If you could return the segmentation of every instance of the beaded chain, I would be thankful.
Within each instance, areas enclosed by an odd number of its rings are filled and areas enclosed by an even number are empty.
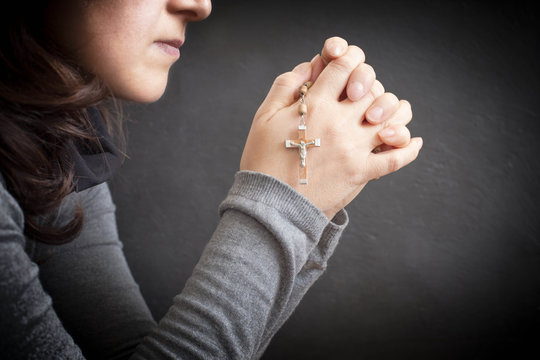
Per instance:
[[[299,109],[299,113],[301,116],[301,125],[305,125],[305,116],[307,113],[307,105],[305,101],[305,97],[309,88],[311,87],[312,83],[313,82],[308,81],[301,86],[299,91],[300,97]]]
[[[320,138],[312,139],[307,139],[307,128],[305,118],[307,114],[307,105],[305,100],[308,90],[311,86],[312,82],[308,81],[301,86],[299,90],[300,96],[300,100],[298,108],[298,111],[300,115],[300,124],[298,127],[298,139],[292,140],[285,140],[286,148],[297,148],[299,152],[300,158],[299,181],[300,184],[308,184],[307,175],[307,164],[306,166],[307,149],[311,147],[320,147]]]

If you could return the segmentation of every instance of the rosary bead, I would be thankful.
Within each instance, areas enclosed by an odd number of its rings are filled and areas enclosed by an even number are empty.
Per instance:
[[[313,83],[310,81],[306,81],[308,82],[304,83],[304,87],[305,85],[308,89],[309,88],[311,87]]]
[[[307,112],[307,105],[304,103],[300,103],[299,106],[299,114],[301,115],[305,115]]]
[[[305,95],[307,93],[308,89],[309,88],[305,85],[303,85],[300,89],[300,94]]]

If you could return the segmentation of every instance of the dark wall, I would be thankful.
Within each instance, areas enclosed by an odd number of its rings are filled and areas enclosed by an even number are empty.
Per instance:
[[[540,194],[538,159],[540,127],[539,74],[539,14],[524,2],[514,1],[499,5],[474,1],[237,1],[215,1],[212,15],[203,22],[189,25],[180,61],[174,65],[166,94],[156,104],[128,106],[129,158],[111,183],[120,232],[128,262],[156,319],[163,316],[185,283],[218,222],[217,208],[231,185],[253,117],[276,76],[315,56],[326,38],[337,35],[362,48],[387,90],[412,103],[414,117],[409,127],[413,136],[423,136],[424,147],[414,164],[369,184],[347,208],[351,221],[323,275],[271,343],[264,359],[490,359],[495,354],[505,354],[513,359],[524,359],[526,354],[540,354],[540,224],[538,217]]]

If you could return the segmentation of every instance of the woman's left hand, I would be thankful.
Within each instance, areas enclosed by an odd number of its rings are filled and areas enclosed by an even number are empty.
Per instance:
[[[375,70],[369,65],[363,62],[350,76],[346,89],[342,95],[342,98],[348,98],[353,101],[358,101],[370,90],[376,100],[374,102],[366,114],[365,120],[371,124],[376,125],[388,119],[398,109],[397,98],[384,94],[385,90],[383,86],[376,78]],[[326,40],[323,46],[321,53],[316,55],[311,61],[312,67],[311,81],[315,82],[318,77],[328,63],[342,56],[346,51],[349,43],[344,39],[336,36]],[[373,152],[380,152],[390,150],[396,148],[406,147],[410,142],[411,136],[406,124],[390,124],[380,131],[379,134],[382,144],[375,148]],[[379,118],[370,115],[375,107],[383,108],[383,115]],[[401,100],[402,106],[410,108],[410,104],[405,104],[406,100]]]

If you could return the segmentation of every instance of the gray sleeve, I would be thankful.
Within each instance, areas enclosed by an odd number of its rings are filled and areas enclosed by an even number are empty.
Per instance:
[[[131,273],[123,252],[123,245],[118,236],[115,214],[115,207],[107,184],[103,183],[78,193],[72,193],[61,206],[60,213],[72,215],[75,199],[81,203],[85,216],[84,226],[77,239],[61,246],[30,242],[26,249],[32,259],[38,261],[41,283],[45,290],[53,300],[53,306],[65,329],[73,338],[85,357],[91,359],[124,359],[131,355],[140,342],[156,324]],[[67,215],[56,217],[52,224],[59,225],[70,219]]]
[[[173,304],[158,326],[143,341],[134,355],[134,359],[152,358],[221,359],[251,359],[260,357],[275,333],[289,316],[308,289],[322,273],[348,221],[347,213],[342,209],[331,221],[305,197],[291,187],[270,176],[250,171],[239,171],[227,196],[219,208],[220,222],[182,292],[174,298]]]
[[[152,328],[156,325],[127,264],[117,232],[114,206],[106,182],[79,193],[73,193],[67,196],[57,211],[43,218],[51,226],[61,226],[72,218],[75,201],[80,201],[85,215],[83,228],[79,236],[71,242],[63,245],[49,245],[26,239],[23,234],[24,219],[22,210],[14,198],[0,185],[0,358],[19,359],[124,359],[132,355],[135,349]]]
[[[40,266],[40,283],[37,266],[24,251],[23,214],[16,201],[0,186],[0,332],[0,353],[14,359],[52,357],[62,359],[94,358],[173,359],[248,359],[260,357],[274,334],[290,315],[308,289],[323,271],[348,221],[346,210],[340,211],[331,222],[301,194],[275,178],[259,173],[243,171],[237,173],[231,190],[219,208],[220,222],[183,291],[173,299],[173,304],[158,326],[154,324],[126,263],[117,237],[113,206],[106,185],[97,187],[89,193],[83,205],[88,220],[80,237],[68,245],[49,249],[42,247],[40,257],[52,251],[51,259]]]
[[[71,337],[64,329],[52,306],[51,298],[44,291],[38,277],[38,268],[36,264],[31,262],[24,250],[24,237],[23,232],[24,220],[22,210],[18,204],[4,188],[0,185],[0,353],[2,358],[11,359],[43,359],[47,358],[72,359],[83,359],[82,353]]]

